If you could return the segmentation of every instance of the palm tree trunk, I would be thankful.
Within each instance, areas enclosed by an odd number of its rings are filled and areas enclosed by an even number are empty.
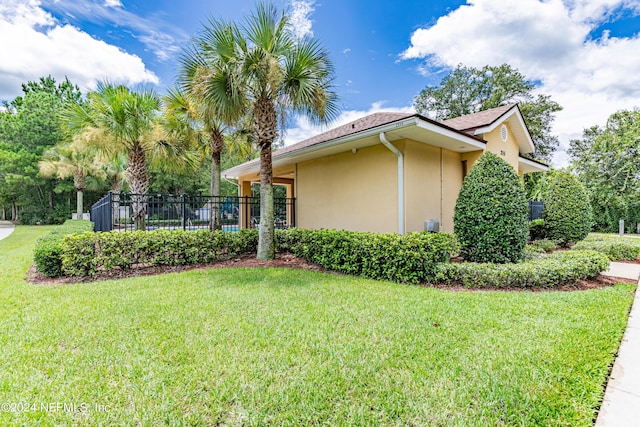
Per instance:
[[[261,148],[260,157],[260,220],[259,239],[257,259],[269,260],[274,258],[275,254],[274,217],[273,180],[272,161],[272,146],[266,144]]]
[[[211,156],[212,164],[211,169],[210,192],[210,221],[209,226],[211,231],[222,229],[220,206],[220,194],[221,170],[220,166],[221,160],[221,155],[224,145],[224,141],[222,133],[219,130],[215,129],[211,131]]]
[[[83,219],[83,192],[86,186],[86,179],[83,173],[77,170],[74,174],[74,185],[76,189],[77,193],[77,202],[76,207],[77,217],[78,221]]]
[[[148,178],[146,160],[146,155],[140,143],[136,142],[128,154],[128,163],[127,172],[131,189],[132,197],[133,218],[134,224],[136,230],[146,230],[145,223],[146,205],[144,198],[148,190]]]
[[[120,202],[121,180],[116,176],[113,181],[111,186],[112,200],[111,213],[112,211],[112,226],[119,225],[120,221]]]
[[[260,149],[260,225],[257,258],[267,260],[273,259],[275,255],[274,216],[273,183],[272,156],[272,144],[277,136],[277,114],[272,100],[264,99],[256,101],[254,112],[254,130],[257,142]]]

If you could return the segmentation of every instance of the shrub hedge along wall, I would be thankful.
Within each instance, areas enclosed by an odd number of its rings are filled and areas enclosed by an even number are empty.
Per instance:
[[[555,171],[552,176],[544,202],[545,206],[543,215],[546,238],[556,241],[563,246],[567,246],[571,243],[577,242],[585,238],[591,229],[592,221],[592,211],[587,192],[582,183],[574,176],[568,172],[562,171]]]
[[[546,255],[542,246],[531,252],[531,261],[513,264],[449,263],[450,257],[458,252],[459,246],[454,235],[445,233],[410,233],[406,235],[365,233],[347,231],[290,229],[276,231],[276,243],[278,252],[290,252],[330,270],[382,280],[388,280],[406,283],[453,283],[473,287],[546,287],[560,285],[590,277],[607,268],[608,260],[605,255],[591,251],[573,251]],[[51,242],[45,239],[38,242],[36,252],[47,255],[45,263],[38,263],[38,270],[49,275],[91,276],[98,272],[116,269],[126,270],[140,266],[206,264],[246,255],[254,255],[257,249],[258,234],[256,230],[242,230],[237,233],[224,233],[220,231],[174,231],[158,230],[153,232],[99,233],[88,232],[63,236],[63,242],[58,241],[55,251],[50,251]]]
[[[485,152],[477,162],[465,180],[456,203],[454,214],[454,229],[461,246],[461,252],[466,260],[476,262],[488,262],[499,263],[516,262],[522,259],[528,228],[528,208],[524,186],[512,166],[495,154]]]

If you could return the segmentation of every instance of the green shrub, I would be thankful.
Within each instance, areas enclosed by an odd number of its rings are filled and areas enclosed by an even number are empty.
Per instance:
[[[531,240],[538,240],[545,239],[545,223],[543,219],[536,219],[529,222],[529,235]]]
[[[556,249],[557,249],[557,245],[552,241],[547,239],[543,239],[541,240],[537,240],[530,243],[526,246],[530,246],[535,247],[540,249],[544,252],[550,252]]]
[[[533,260],[541,258],[546,254],[546,251],[540,247],[539,246],[527,244],[524,249],[523,252],[523,260]]]
[[[330,270],[377,279],[408,283],[417,283],[433,279],[436,263],[448,261],[451,255],[458,252],[458,244],[454,235],[443,233],[409,233],[405,235],[356,232],[349,231],[288,229],[276,231],[277,250],[281,252],[290,252]]]
[[[593,278],[609,267],[609,259],[604,255],[594,251],[583,250],[585,251],[568,251],[556,252],[538,259],[514,264],[468,263],[458,263],[438,264],[436,277],[439,282],[447,284],[458,284],[473,288],[503,288],[507,287],[520,288],[547,288],[576,283],[580,280]]]
[[[127,270],[136,266],[147,266],[207,264],[240,256],[255,253],[257,249],[258,234],[257,230],[242,230],[237,233],[227,233],[220,231],[211,232],[207,230],[185,231],[156,230],[148,232],[144,231],[97,233],[89,233],[66,236],[62,244],[62,269],[65,274],[77,276],[90,276],[101,270],[106,271],[117,268]]]
[[[603,238],[593,237],[589,236],[588,238],[575,244],[572,248],[572,250],[594,250],[608,256],[610,260],[614,261],[623,260],[634,260],[640,258],[640,239],[636,239],[630,238],[626,239],[622,237],[614,236]]]
[[[63,275],[61,254],[62,255],[61,243],[65,235],[85,232],[93,230],[93,225],[90,221],[76,220],[68,220],[63,224],[56,227],[48,234],[39,239],[36,243],[34,250],[34,260],[37,270],[41,273],[49,277],[55,277]]]
[[[454,213],[454,229],[462,247],[461,252],[466,260],[480,262],[493,262],[502,263],[519,261],[522,257],[528,229],[528,206],[523,185],[512,166],[495,154],[485,153],[479,159],[465,180],[457,200]]]
[[[546,237],[557,242],[561,245],[566,247],[573,242],[577,242],[585,238],[591,229],[592,221],[592,214],[591,207],[587,193],[581,182],[570,173],[562,171],[555,171],[551,176],[548,190],[545,196],[543,218],[545,222],[545,231]]]

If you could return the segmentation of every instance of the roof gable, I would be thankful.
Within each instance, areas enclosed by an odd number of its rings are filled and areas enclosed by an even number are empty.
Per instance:
[[[491,125],[497,121],[506,113],[513,108],[517,106],[517,104],[508,104],[503,106],[465,115],[442,121],[443,124],[458,130],[470,133],[476,129]]]
[[[446,120],[441,123],[458,130],[473,135],[481,135],[492,131],[499,125],[503,123],[508,123],[518,142],[520,154],[534,153],[535,147],[521,112],[517,104],[508,104],[502,106]]]

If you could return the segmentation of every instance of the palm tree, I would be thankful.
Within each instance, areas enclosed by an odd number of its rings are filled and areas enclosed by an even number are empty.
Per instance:
[[[106,83],[100,83],[96,91],[88,93],[85,103],[70,103],[61,113],[64,128],[75,135],[76,140],[85,141],[110,157],[114,157],[120,153],[126,153],[128,157],[126,175],[132,195],[133,218],[136,230],[145,229],[146,204],[142,195],[148,192],[149,185],[147,157],[160,161],[170,158],[175,162],[185,162],[189,158],[184,156],[186,147],[179,145],[167,134],[159,123],[160,98],[154,91],[147,89],[133,91],[125,86]]]
[[[221,156],[225,145],[225,133],[229,134],[242,145],[243,138],[242,117],[246,111],[244,98],[234,91],[239,88],[232,83],[235,79],[234,73],[237,68],[237,49],[233,26],[222,21],[210,20],[209,25],[193,41],[192,46],[184,51],[181,57],[181,68],[179,78],[180,88],[169,93],[169,105],[174,105],[192,121],[200,122],[202,130],[209,138],[196,138],[201,142],[200,146],[211,156],[212,165],[210,187],[210,194],[216,201],[220,195]],[[210,227],[215,230],[221,226],[219,208],[213,208]]]
[[[273,4],[260,3],[254,13],[246,17],[244,25],[240,27],[215,21],[205,28],[205,34],[212,34],[218,43],[215,52],[218,57],[222,58],[218,72],[200,79],[202,96],[220,112],[249,111],[253,118],[253,129],[255,141],[260,150],[260,220],[259,241],[257,257],[261,259],[271,259],[275,256],[272,155],[272,146],[278,135],[278,122],[284,123],[284,118],[287,112],[306,115],[313,123],[325,123],[334,117],[337,110],[337,97],[332,86],[334,75],[333,67],[325,49],[313,38],[296,39],[285,13],[279,13]]]
[[[77,194],[77,208],[76,210],[78,219],[82,219],[83,211],[83,193],[87,185],[87,177],[92,176],[99,178],[106,177],[103,166],[95,156],[95,151],[87,147],[77,143],[68,143],[55,146],[43,153],[43,160],[37,164],[41,174],[45,177],[55,177],[62,179],[73,177],[74,184]]]

